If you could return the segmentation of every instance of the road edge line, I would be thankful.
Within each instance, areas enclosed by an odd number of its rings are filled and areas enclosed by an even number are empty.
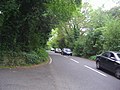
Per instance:
[[[52,59],[49,55],[50,60],[49,64],[51,64],[53,60]]]

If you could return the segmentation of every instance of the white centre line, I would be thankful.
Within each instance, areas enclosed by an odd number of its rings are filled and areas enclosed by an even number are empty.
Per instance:
[[[96,72],[105,77],[106,77],[108,76],[104,74],[90,67],[86,65],[84,65],[85,67],[95,72]]]
[[[71,58],[70,60],[76,62],[74,63],[79,63],[79,62]]]
[[[52,59],[49,55],[50,60],[49,64],[51,64],[52,63]]]

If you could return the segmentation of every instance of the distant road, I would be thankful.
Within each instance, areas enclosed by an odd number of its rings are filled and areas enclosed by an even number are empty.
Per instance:
[[[96,62],[85,59],[73,56],[64,56],[53,52],[49,52],[49,54],[51,58],[49,63],[48,64],[33,68],[20,69],[0,69],[0,90],[120,90],[120,80],[116,79],[112,74],[108,73],[105,71],[97,70],[95,67],[95,63]]]

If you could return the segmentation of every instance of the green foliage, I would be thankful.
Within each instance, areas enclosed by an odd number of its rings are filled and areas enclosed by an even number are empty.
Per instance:
[[[96,55],[94,56],[90,56],[89,59],[92,60],[96,60]]]
[[[48,61],[48,54],[45,50],[41,48],[42,49],[36,50],[38,51],[33,51],[28,53],[24,52],[19,52],[7,51],[1,52],[0,59],[0,65],[3,66],[22,66],[34,64],[39,64],[46,61],[47,59]]]
[[[80,55],[87,57],[91,57],[89,58],[94,59],[94,58],[93,54],[94,55],[98,54],[105,50],[108,51],[108,50],[115,51],[120,51],[120,29],[119,24],[120,26],[119,17],[119,9],[114,9],[117,10],[113,12],[113,11],[114,10],[107,11],[105,12],[100,9],[96,12],[96,11],[91,13],[91,18],[88,26],[91,28],[92,26],[92,30],[88,31],[87,32],[85,36],[84,43],[82,40],[77,41],[78,43],[82,43],[83,42],[82,46],[80,45],[82,44],[77,44],[74,49],[74,50],[77,54],[77,55],[81,56]],[[83,52],[80,52],[79,48],[81,47],[83,46]],[[114,12],[117,12],[116,15]]]
[[[81,3],[82,0],[53,0],[49,3],[51,4],[48,4],[48,11],[52,17],[52,21],[53,21],[57,24],[59,25],[55,26],[58,28],[57,33],[57,34],[52,35],[52,39],[49,40],[48,45],[51,47],[59,47],[61,48],[68,47],[72,49],[73,49],[74,43],[73,43],[75,38],[76,39],[77,39],[79,35],[79,31],[77,25],[73,24],[76,26],[71,28],[73,29],[72,31],[74,32],[70,32],[71,29],[70,28],[72,25],[71,26],[69,22],[73,20],[73,18],[72,20],[73,16],[78,15],[79,9],[78,11],[78,7],[80,7]]]
[[[58,37],[57,39],[58,35],[58,30],[60,29],[56,28],[54,29],[52,29],[50,35],[52,37],[50,37],[48,42],[47,43],[48,47],[52,48],[51,47],[55,48],[58,47],[58,42],[57,44]]]
[[[105,13],[107,12],[105,12],[100,8],[90,13],[91,18],[89,23],[89,27],[92,28],[96,28],[94,29],[104,27],[107,20],[110,20],[108,19],[109,17],[109,15]]]
[[[66,21],[70,18],[71,18],[73,11],[77,10],[76,9],[76,3],[78,4],[81,2],[69,0],[33,0],[35,1],[31,0],[5,0],[0,2],[3,4],[0,4],[3,7],[0,7],[0,11],[3,13],[3,17],[0,17],[0,20],[3,20],[3,25],[1,22],[1,29],[0,27],[1,32],[0,36],[2,40],[1,41],[1,46],[3,50],[21,51],[27,52],[38,49],[40,47],[45,47],[47,41],[49,36],[50,31],[52,26],[54,26],[56,20],[58,23]],[[3,18],[5,19],[2,19]]]
[[[27,63],[25,63],[25,57],[21,54],[23,53],[19,53],[10,51],[3,51],[5,52],[1,52],[0,59],[0,65],[5,66],[23,66]]]
[[[71,0],[53,0],[49,3],[51,4],[48,4],[48,10],[51,15],[54,15],[53,19],[54,17],[57,21],[61,20],[59,21],[66,21],[70,18],[71,18],[73,11],[75,11],[76,7],[76,5],[75,1]]]
[[[44,61],[48,60],[48,54],[45,50],[41,48],[42,49],[36,50],[38,51],[33,51],[29,53],[25,53],[23,54],[26,58],[25,62],[29,65],[30,64],[40,64],[42,62],[46,62]]]
[[[87,57],[88,56],[94,55],[101,52],[102,49],[103,51],[103,46],[104,40],[102,33],[101,28],[91,31],[89,31],[86,37],[85,44],[84,53],[85,51]],[[103,43],[101,43],[102,41]]]
[[[4,17],[1,12],[0,15],[0,28],[3,24],[3,21]]]
[[[0,50],[3,55],[2,58],[4,60],[0,60],[6,65],[12,65],[12,66],[16,65],[33,64],[37,64],[45,60],[47,56],[47,53],[41,48],[45,48],[46,46],[47,41],[49,37],[49,33],[50,33],[52,27],[54,27],[60,23],[62,22],[66,22],[69,18],[70,19],[73,13],[76,9],[76,5],[80,4],[80,1],[66,0],[2,0],[0,3]],[[57,43],[62,42],[59,38],[55,40]],[[56,47],[57,46],[59,46],[54,43],[52,44]],[[3,51],[8,51],[8,53],[6,52]]]
[[[82,37],[80,37],[75,43],[74,51],[75,55],[79,56],[83,56],[84,54],[84,38]]]
[[[118,19],[120,19],[120,9],[119,11],[120,7],[120,6],[115,6],[117,7],[114,7],[108,11],[106,12],[109,14],[113,16],[113,18]]]
[[[35,50],[40,47],[45,47],[46,43],[48,39],[50,30],[51,30],[51,26],[49,24],[51,23],[49,19],[51,17],[43,15],[45,14],[47,9],[46,8],[44,4],[48,2],[46,1],[42,1],[38,0],[32,1],[34,0],[5,0],[7,1],[2,1],[2,8],[0,8],[1,11],[4,18],[3,21],[3,23],[0,29],[1,32],[0,37],[2,39],[0,43],[3,50],[7,50],[18,51],[28,52],[34,50]]]
[[[104,32],[105,40],[104,49],[107,50],[116,51],[120,51],[120,21],[115,19],[114,19],[110,20],[110,21],[106,23],[106,27],[107,27],[105,31]]]
[[[119,11],[120,13],[120,7],[115,7],[110,10],[106,11],[103,11],[102,8],[100,8],[96,10],[92,10],[91,6],[87,3],[86,2],[84,6],[83,4],[82,13],[79,12],[79,8],[77,8],[72,17],[70,20],[64,23],[60,23],[59,28],[58,34],[56,38],[57,38],[56,44],[60,47],[68,47],[72,49],[73,49],[75,55],[79,56],[90,57],[91,59],[95,59],[95,56],[93,55],[96,55],[104,51],[110,51],[108,50],[116,51],[120,51],[120,16]]]
[[[36,52],[38,56],[39,54],[40,59],[43,61],[47,60],[48,58],[48,54],[45,49],[41,48],[42,49],[38,49]]]

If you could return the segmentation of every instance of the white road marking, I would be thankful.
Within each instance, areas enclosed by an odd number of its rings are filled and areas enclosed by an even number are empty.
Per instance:
[[[49,64],[51,64],[53,60],[52,59],[49,55],[50,60]]]
[[[74,63],[79,63],[79,62],[71,58],[70,60],[76,62]]]
[[[105,77],[106,77],[108,76],[104,74],[90,67],[86,65],[84,65],[85,67],[95,72],[96,72],[101,75]]]

